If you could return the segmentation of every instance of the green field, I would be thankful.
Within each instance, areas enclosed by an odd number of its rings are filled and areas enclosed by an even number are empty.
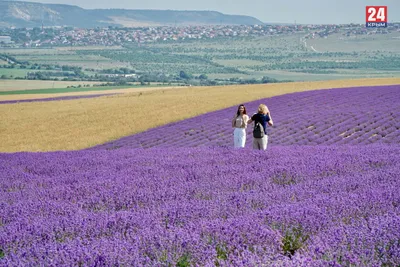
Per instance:
[[[375,35],[351,36],[344,36],[340,34],[336,34],[323,38],[312,39],[307,41],[307,46],[313,46],[317,51],[326,52],[364,52],[369,53],[373,52],[378,53],[388,53],[386,54],[395,53],[400,54],[400,46],[399,44],[400,32],[394,32],[396,33],[385,34],[377,36]]]
[[[17,55],[18,60],[23,61],[27,61],[33,63],[45,64],[62,65],[77,66],[85,68],[91,68],[98,69],[111,68],[126,67],[130,64],[112,60],[98,55],[90,55],[68,54],[43,54],[37,55],[31,54],[27,55]]]
[[[57,72],[58,71],[52,70],[34,70],[30,69],[8,68],[0,68],[0,77],[3,75],[7,76],[7,78],[25,78],[29,72],[43,72],[54,73],[55,76]],[[67,73],[73,73],[71,72],[64,72]]]
[[[69,50],[63,50],[52,48],[7,48],[1,47],[0,49],[0,53],[5,53],[17,56],[18,55],[46,55],[50,54],[57,55],[74,54],[74,52]]]
[[[27,49],[14,49],[0,48],[0,54],[7,54],[15,57],[20,61],[27,61],[30,63],[62,65],[77,66],[85,68],[91,68],[98,69],[111,68],[126,67],[130,65],[122,62],[114,61],[108,58],[105,58],[95,54],[86,56],[77,54],[80,49],[74,48],[66,47],[64,48],[41,48],[35,49],[31,48]],[[93,52],[98,51],[113,50],[117,48],[112,47],[108,48],[102,47],[85,47],[85,49],[90,48]]]
[[[342,32],[330,35],[325,38],[304,39],[305,33],[300,33],[289,35],[277,35],[262,37],[212,39],[191,41],[147,43],[140,46],[133,44],[123,47],[72,47],[45,49],[2,49],[0,53],[11,55],[20,61],[26,61],[30,63],[77,66],[82,68],[85,74],[94,75],[105,69],[129,68],[141,73],[150,73],[156,75],[178,75],[182,71],[197,76],[205,73],[209,79],[260,79],[264,76],[280,80],[305,81],[338,79],[400,77],[400,48],[399,43],[400,33],[348,36]],[[0,74],[19,76],[26,74],[26,70],[10,70],[0,69]]]
[[[38,80],[26,80],[0,79],[0,92],[11,91],[27,90],[31,90],[47,88],[59,88],[76,87],[82,86],[80,87],[87,86],[97,86],[101,82],[83,81],[60,81]]]
[[[263,72],[256,72],[251,75],[247,75],[239,76],[239,78],[245,78],[249,79],[262,77],[263,76],[267,76],[279,80],[304,81],[313,81],[336,80],[350,79],[369,78],[385,78],[400,77],[400,73],[374,73],[376,74],[368,73],[357,73],[345,74],[341,73],[333,74],[320,74],[304,73],[300,72],[298,73],[294,72],[282,71],[265,71]],[[213,79],[228,79],[233,75],[229,74],[210,74],[209,77]]]
[[[28,69],[18,69],[0,68],[0,76],[5,75],[12,78],[13,77],[25,77],[29,71],[32,71]]]

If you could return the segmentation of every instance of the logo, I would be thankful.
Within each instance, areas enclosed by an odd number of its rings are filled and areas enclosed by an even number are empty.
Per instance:
[[[369,28],[374,28],[387,27],[387,6],[366,6],[366,27]]]

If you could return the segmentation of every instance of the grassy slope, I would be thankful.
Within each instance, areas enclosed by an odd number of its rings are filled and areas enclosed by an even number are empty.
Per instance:
[[[4,80],[0,80],[0,92],[10,91],[27,90],[49,88],[65,88],[68,86],[75,86],[88,84],[93,86],[102,82],[84,81],[53,81],[31,80],[20,80],[6,79]]]

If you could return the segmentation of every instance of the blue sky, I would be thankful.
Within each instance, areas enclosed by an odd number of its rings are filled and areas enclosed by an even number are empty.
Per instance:
[[[243,1],[231,0],[159,0],[97,0],[27,0],[28,1],[46,3],[58,3],[76,5],[87,9],[100,8],[148,9],[194,10],[209,10],[218,11],[227,14],[249,15],[255,17],[264,22],[291,23],[305,23],[322,24],[333,23],[337,24],[344,23],[361,23],[365,22],[365,5],[383,5],[388,6],[388,14],[389,22],[396,21],[400,22],[400,0],[273,0],[249,0]]]

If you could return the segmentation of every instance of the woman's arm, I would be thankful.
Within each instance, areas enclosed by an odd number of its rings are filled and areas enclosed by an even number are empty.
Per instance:
[[[267,122],[269,126],[273,126],[273,122],[270,112],[268,112],[267,115],[269,116],[270,120]]]
[[[252,119],[254,116],[255,115],[258,113],[254,113],[251,118],[249,115],[249,121],[248,119],[247,123],[250,124],[255,120]]]
[[[249,116],[248,115],[244,115],[243,118],[243,122],[242,127],[245,128],[246,128],[249,120]]]
[[[236,117],[235,115],[232,119],[232,126],[234,129],[236,122]]]

